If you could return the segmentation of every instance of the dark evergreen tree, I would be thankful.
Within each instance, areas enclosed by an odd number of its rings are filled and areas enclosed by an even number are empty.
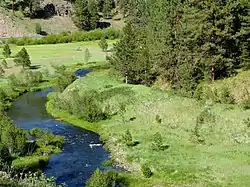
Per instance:
[[[91,29],[93,29],[97,28],[97,24],[99,21],[98,8],[96,0],[89,0],[88,3],[88,9],[90,16],[90,25]]]
[[[105,38],[106,37],[102,37],[99,43],[99,45],[102,50],[102,51],[106,52],[108,48],[108,44]]]
[[[26,49],[23,47],[18,53],[15,58],[14,61],[16,65],[20,65],[24,68],[25,67],[30,67],[31,65],[31,63],[29,55]]]
[[[11,50],[8,44],[5,44],[3,48],[3,55],[5,58],[9,58],[11,54]]]
[[[76,0],[75,3],[75,10],[74,17],[73,19],[76,26],[81,29],[86,30],[90,30],[91,28],[91,23],[90,19],[91,17],[89,11],[88,4],[88,0]]]
[[[113,0],[104,0],[103,11],[103,16],[106,18],[110,18],[111,14],[111,11],[113,7],[113,2],[114,4]]]

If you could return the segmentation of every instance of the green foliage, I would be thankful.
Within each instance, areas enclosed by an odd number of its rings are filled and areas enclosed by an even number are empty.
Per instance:
[[[103,14],[105,18],[110,18],[112,7],[113,9],[113,2],[115,1],[111,0],[104,0],[103,10]]]
[[[210,106],[208,106],[197,116],[196,121],[195,127],[193,131],[192,132],[194,136],[193,142],[203,143],[202,144],[206,143],[205,140],[207,134],[213,132],[213,127],[216,120],[215,115],[211,110]]]
[[[4,57],[7,58],[9,58],[11,54],[11,50],[8,44],[5,44],[3,48],[3,52],[2,52]]]
[[[6,60],[4,58],[1,63],[4,69],[5,67],[5,69],[8,68],[8,65]]]
[[[108,48],[108,44],[105,38],[103,37],[102,37],[99,43],[99,45],[102,50],[102,51],[106,52]]]
[[[91,54],[88,48],[86,48],[84,52],[84,59],[85,63],[88,63],[91,57]]]
[[[248,96],[243,102],[242,104],[243,108],[243,109],[247,110],[250,109],[250,96]]]
[[[8,149],[4,144],[0,143],[0,162],[6,162],[10,160],[11,158],[11,156]]]
[[[33,171],[37,171],[38,169],[42,168],[47,165],[48,161],[49,161],[49,157],[47,156],[37,156],[31,155],[33,156],[20,157],[16,159],[12,162],[12,167],[15,169],[28,169]]]
[[[161,124],[162,120],[159,115],[156,115],[155,119],[157,123]]]
[[[103,162],[102,161],[102,166],[106,167],[107,166],[112,166],[113,161],[110,159],[111,160],[107,160]]]
[[[187,95],[192,95],[193,91],[202,80],[209,80],[218,79],[235,75],[237,69],[244,67],[249,62],[249,30],[250,26],[249,15],[249,11],[250,3],[244,0],[230,1],[196,1],[188,2],[190,1],[172,0],[168,1],[156,0],[142,1],[144,0],[135,0],[129,6],[129,17],[128,22],[123,30],[124,34],[120,41],[115,45],[113,54],[109,61],[115,71],[119,72],[122,77],[128,76],[129,83],[142,84],[152,84],[158,77],[173,88],[181,91]],[[126,1],[125,4],[130,4]]]
[[[103,37],[105,37],[108,39],[117,39],[121,36],[121,31],[113,28],[107,28],[105,29],[96,29],[91,31],[85,32],[87,31],[81,31],[69,33],[54,34],[50,34],[45,36],[41,38],[34,38],[24,37],[19,39],[15,38],[9,38],[7,42],[9,44],[15,44],[19,46],[30,45],[52,44],[65,43],[78,42],[99,40]]]
[[[56,88],[59,92],[61,92],[69,85],[74,81],[76,80],[76,76],[72,72],[68,71],[64,65],[60,66],[53,66],[54,70],[55,69],[57,76],[55,80]]]
[[[41,72],[40,71],[24,70],[19,73],[21,74],[15,75],[13,74],[8,77],[9,82],[11,86],[11,87],[15,88],[16,87],[30,87],[37,84],[42,82],[43,80],[43,76]]]
[[[138,142],[134,141],[133,140],[132,136],[129,130],[126,130],[125,134],[123,135],[122,136],[122,141],[128,146],[135,146],[139,143]]]
[[[98,9],[97,2],[96,0],[89,0],[88,3],[88,9],[90,16],[90,26],[92,30],[97,28],[97,24],[99,21]]]
[[[38,23],[36,23],[36,29],[35,27],[36,34],[40,34],[38,35],[42,34],[42,28],[40,24]]]
[[[111,170],[106,172],[103,172],[98,169],[92,174],[91,178],[87,181],[86,186],[87,187],[108,187],[112,186],[117,183],[116,182],[118,178],[118,176],[117,172]]]
[[[15,58],[14,61],[18,67],[20,64],[23,68],[26,67],[30,67],[31,65],[31,63],[29,55],[26,49],[23,47],[18,53]]]
[[[75,10],[74,19],[73,19],[77,27],[84,30],[92,30],[96,28],[97,28],[97,23],[99,20],[98,10],[97,3],[95,0],[76,0],[75,3]]]
[[[57,186],[56,181],[54,177],[47,178],[45,174],[37,173],[33,173],[25,174],[25,175],[21,173],[21,177],[19,178],[13,178],[13,176],[11,173],[1,172],[0,175],[0,186],[17,187],[31,187],[35,186],[40,187],[61,187],[65,185],[61,184],[63,185],[58,185]]]
[[[5,71],[1,65],[0,66],[0,76],[3,76],[5,72]]]
[[[146,165],[142,165],[141,167],[141,171],[144,176],[144,177],[149,178],[153,175],[153,174],[150,168]]]
[[[153,137],[151,144],[152,149],[155,151],[164,151],[164,150],[169,148],[169,147],[168,145],[164,145],[162,137],[160,133],[158,132],[154,134]]]

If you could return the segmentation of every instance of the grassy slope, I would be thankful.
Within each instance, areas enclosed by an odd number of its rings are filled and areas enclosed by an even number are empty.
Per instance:
[[[217,104],[212,106],[212,111],[215,115],[216,119],[215,123],[210,124],[206,123],[201,128],[202,133],[205,138],[206,145],[193,143],[192,130],[194,130],[197,116],[204,110],[205,105],[192,99],[182,98],[144,86],[126,85],[110,79],[109,77],[100,75],[99,73],[76,80],[63,94],[67,95],[67,91],[77,87],[84,89],[95,89],[106,90],[105,85],[113,85],[113,91],[108,102],[113,106],[117,106],[117,102],[130,102],[125,115],[125,123],[123,122],[122,117],[118,115],[109,120],[99,122],[95,124],[87,123],[67,114],[61,111],[55,111],[49,102],[48,109],[56,116],[61,117],[76,125],[98,132],[104,137],[109,138],[109,146],[112,152],[114,158],[118,163],[123,164],[127,169],[137,172],[131,177],[132,182],[131,186],[151,186],[155,185],[166,186],[186,185],[197,186],[250,186],[249,174],[250,170],[249,150],[249,129],[244,121],[249,115],[249,111],[243,111],[236,106],[222,105]],[[170,145],[170,149],[160,152],[152,151],[150,147],[152,137],[156,132],[160,132],[163,136],[165,143]],[[132,148],[128,148],[118,142],[119,139],[126,129],[130,129],[134,138],[140,141],[139,145]],[[151,179],[144,179],[139,172],[139,164],[147,163],[152,169],[155,174]],[[158,124],[155,120],[156,114],[161,117],[162,123]],[[128,121],[132,117],[136,117],[135,121]]]

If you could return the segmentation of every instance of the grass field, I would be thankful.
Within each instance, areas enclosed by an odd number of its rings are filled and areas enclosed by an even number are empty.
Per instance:
[[[93,124],[82,121],[73,116],[61,111],[55,111],[49,102],[47,109],[56,116],[64,119],[74,124],[93,131],[100,133],[104,139],[108,138],[108,146],[112,153],[113,158],[118,164],[123,166],[127,169],[134,172],[130,177],[131,186],[137,187],[164,186],[196,186],[202,187],[206,186],[233,187],[246,187],[250,185],[250,157],[249,149],[250,129],[249,110],[242,110],[239,106],[233,105],[226,105],[209,103],[205,104],[192,99],[179,97],[167,92],[163,92],[156,89],[138,85],[127,85],[97,73],[77,80],[64,91],[65,96],[67,96],[67,92],[77,87],[82,91],[85,89],[93,89],[110,93],[105,104],[109,104],[111,107],[116,107],[123,102],[128,103],[124,116],[125,122],[122,115],[116,115],[110,119]],[[153,136],[157,132],[161,133],[164,144],[169,145],[169,149],[162,151],[154,151],[151,147]],[[128,147],[121,143],[120,139],[127,129],[129,129],[134,139],[141,143],[134,147]],[[154,174],[151,179],[145,179],[140,172],[140,164],[147,164],[152,170]],[[208,111],[204,116],[204,121],[197,126],[198,117],[201,116],[203,111]],[[201,137],[203,141],[198,141],[195,135],[195,130]],[[156,116],[160,117],[162,123],[157,123]],[[136,118],[132,121],[128,119]],[[206,110],[209,106],[210,110]]]
[[[27,50],[30,56],[31,61],[33,66],[41,66],[41,68],[48,67],[52,64],[55,65],[71,65],[80,63],[83,64],[85,63],[84,56],[84,52],[86,48],[88,48],[92,56],[89,62],[97,62],[105,60],[105,52],[102,52],[98,45],[98,41],[94,41],[92,42],[83,42],[75,43],[48,45],[38,45],[24,46]],[[15,67],[13,62],[13,58],[8,58],[10,59],[6,59],[10,68],[6,69],[6,75],[20,71],[20,67]],[[12,51],[12,57],[23,47],[14,45],[10,46]],[[112,47],[115,41],[108,41],[110,47]],[[0,61],[4,58],[1,51],[0,53]],[[0,47],[0,51],[2,50]]]

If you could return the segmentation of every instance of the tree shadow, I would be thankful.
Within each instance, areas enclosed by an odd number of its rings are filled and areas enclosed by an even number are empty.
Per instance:
[[[33,70],[41,68],[41,65],[31,65],[29,69],[33,69]]]
[[[104,22],[98,22],[97,24],[97,28],[98,28],[102,29],[107,28],[111,26],[112,25],[108,22],[102,21]]]

